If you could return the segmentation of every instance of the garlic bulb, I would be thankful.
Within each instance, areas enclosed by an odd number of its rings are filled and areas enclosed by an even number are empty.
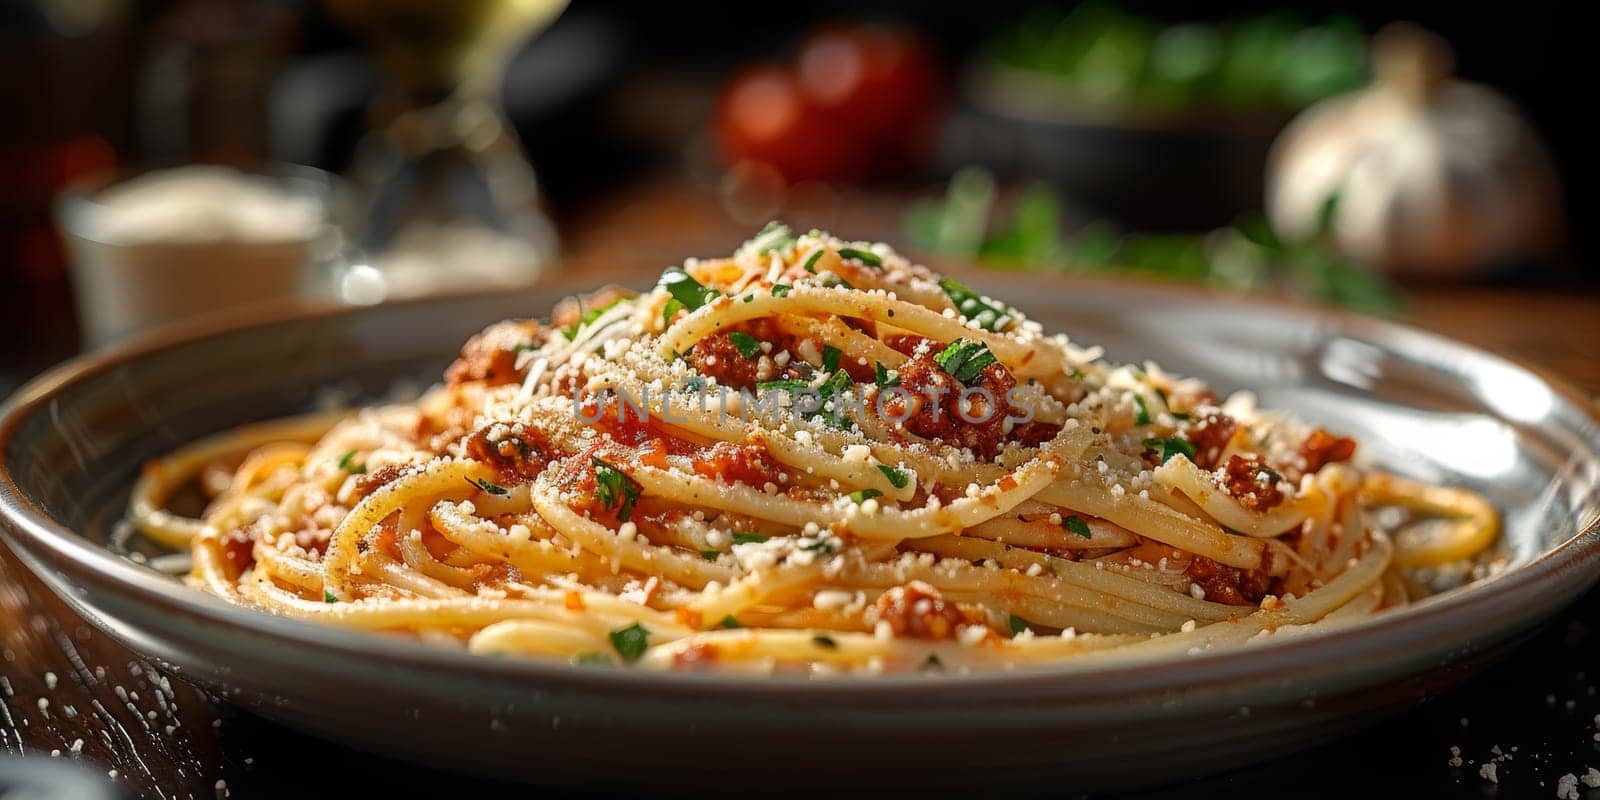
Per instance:
[[[1411,25],[1398,24],[1382,29],[1374,39],[1374,83],[1370,87],[1318,103],[1297,117],[1275,143],[1268,164],[1267,211],[1274,228],[1286,238],[1313,236],[1328,198],[1338,198],[1331,231],[1337,249],[1360,263],[1399,273],[1446,276],[1550,255],[1563,230],[1555,173],[1539,142],[1508,101],[1484,86],[1448,78],[1453,58],[1444,41]]]

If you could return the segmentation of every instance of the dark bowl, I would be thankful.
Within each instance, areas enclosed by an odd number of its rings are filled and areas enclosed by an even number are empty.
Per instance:
[[[952,119],[941,140],[940,162],[951,169],[979,163],[1004,178],[1044,181],[1058,190],[1073,217],[1081,221],[1104,219],[1136,230],[1203,231],[1232,224],[1242,216],[1262,209],[1267,156],[1272,143],[1291,116],[1273,109],[1250,112],[1222,108],[1160,111],[1096,108],[1063,93],[1050,78],[1011,68],[981,63],[970,70],[964,86],[965,108]]]
[[[1393,324],[1148,286],[989,277],[979,285],[1082,341],[1104,343],[1114,359],[1154,358],[1171,369],[1207,378],[1224,391],[1251,386],[1263,401],[1360,437],[1368,454],[1395,472],[1474,487],[1504,509],[1511,568],[1494,577],[1363,621],[1170,661],[1059,665],[1035,671],[815,681],[643,673],[470,656],[396,638],[338,630],[231,606],[112,552],[108,544],[140,462],[228,426],[307,410],[330,387],[360,397],[378,397],[397,380],[433,380],[464,338],[493,319],[544,313],[564,291],[449,298],[359,310],[270,315],[246,324],[209,324],[68,363],[23,388],[0,410],[0,531],[24,561],[76,610],[123,643],[262,716],[363,748],[446,766],[546,783],[590,786],[930,786],[992,790],[1012,784],[1084,791],[1142,785],[1211,773],[1323,741],[1437,692],[1504,651],[1595,581],[1600,552],[1600,421],[1589,401],[1493,355]]]

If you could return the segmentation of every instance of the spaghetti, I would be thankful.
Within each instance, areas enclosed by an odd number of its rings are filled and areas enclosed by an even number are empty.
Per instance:
[[[415,403],[243,428],[149,465],[135,489],[129,516],[154,541],[192,551],[191,583],[236,603],[352,629],[398,632],[475,651],[657,669],[831,673],[1006,668],[1063,659],[1188,652],[1368,615],[1420,591],[1409,570],[1471,569],[1497,537],[1497,512],[1472,492],[1414,482],[1355,466],[1355,442],[1257,408],[1247,394],[1221,400],[1201,383],[1145,366],[1112,365],[1000,303],[906,261],[881,244],[848,243],[815,231],[801,237],[774,223],[728,259],[690,260],[642,295],[613,287],[557,307],[553,322],[500,322],[467,343],[443,382]],[[195,482],[212,498],[199,520],[166,509],[173,492]]]

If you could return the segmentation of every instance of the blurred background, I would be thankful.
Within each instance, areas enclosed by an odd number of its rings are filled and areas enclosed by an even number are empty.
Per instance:
[[[1597,234],[1581,223],[1596,205],[1579,80],[1590,73],[1587,27],[1543,9],[1391,2],[1274,3],[1082,2],[715,4],[541,0],[166,0],[0,0],[0,186],[0,315],[0,395],[54,361],[196,313],[288,296],[359,305],[448,291],[521,287],[550,278],[664,266],[685,256],[725,254],[770,219],[888,242],[928,262],[1099,278],[1164,281],[1283,298],[1404,319],[1524,359],[1600,392],[1600,279],[1593,268]]]

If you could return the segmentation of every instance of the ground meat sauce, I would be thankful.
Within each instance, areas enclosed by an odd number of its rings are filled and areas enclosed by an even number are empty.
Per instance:
[[[356,485],[356,492],[360,497],[365,498],[384,486],[400,478],[404,473],[404,468],[399,465],[391,464],[373,472],[364,475],[359,478]]]
[[[464,446],[467,457],[493,466],[498,475],[512,483],[530,482],[544,469],[555,450],[541,433],[523,426],[494,423],[478,430],[466,439]]]
[[[479,381],[491,386],[520,382],[524,376],[514,367],[520,351],[537,345],[544,337],[542,326],[535,320],[518,320],[498,323],[489,327],[469,340],[463,347],[458,358],[446,371],[446,385],[454,386],[468,382]]]
[[[935,587],[920,581],[913,581],[901,587],[894,587],[880,595],[873,608],[875,621],[888,623],[896,636],[936,640],[953,638],[959,625],[971,623],[966,614],[953,603],[946,602]]]
[[[694,471],[701,476],[730,483],[737,482],[758,488],[764,487],[768,483],[778,483],[782,475],[782,467],[763,444],[719,442],[694,456]]]
[[[1186,432],[1186,438],[1194,445],[1196,452],[1193,462],[1198,466],[1207,470],[1214,469],[1219,463],[1221,456],[1238,427],[1237,421],[1223,413],[1211,413],[1202,418]]]
[[[1348,438],[1335,436],[1318,427],[1310,433],[1300,447],[1300,453],[1305,461],[1305,472],[1312,473],[1318,471],[1321,467],[1329,463],[1346,461],[1353,457],[1356,447],[1356,442]]]
[[[1247,457],[1233,454],[1223,468],[1223,487],[1245,508],[1254,511],[1265,511],[1282,503],[1285,497],[1279,486],[1283,477],[1258,457]]]
[[[1195,556],[1185,571],[1185,575],[1205,590],[1205,600],[1234,605],[1257,605],[1271,590],[1273,579],[1263,571],[1247,571],[1232,567],[1201,556]]]
[[[254,565],[253,550],[253,541],[246,530],[240,529],[234,529],[222,535],[220,541],[223,556],[236,573],[241,573],[249,569]]]
[[[759,355],[751,358],[742,354],[734,343],[729,332],[720,332],[706,337],[696,344],[688,357],[690,362],[698,372],[714,379],[720,384],[735,389],[752,389],[758,381]]]
[[[1009,391],[1016,385],[1015,379],[1002,364],[996,363],[986,366],[969,388],[941,368],[936,360],[937,344],[926,347],[914,347],[910,359],[898,369],[899,386],[905,392],[888,394],[882,404],[886,421],[904,419],[903,428],[918,436],[971,450],[981,457],[992,459],[999,453],[1005,440],[1006,409],[987,405],[991,397],[995,405],[1004,404]],[[986,390],[988,396],[972,394],[963,410],[960,395],[968,388]],[[903,341],[914,337],[895,337]]]

